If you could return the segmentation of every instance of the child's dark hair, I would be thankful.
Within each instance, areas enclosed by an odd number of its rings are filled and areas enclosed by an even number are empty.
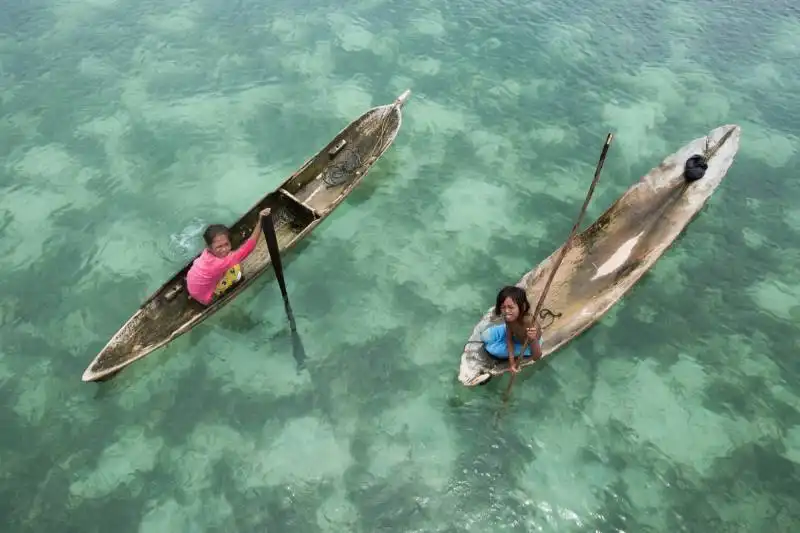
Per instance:
[[[505,286],[500,291],[497,296],[494,312],[497,316],[501,316],[501,307],[506,298],[511,298],[520,309],[520,315],[523,316],[527,314],[530,308],[526,293],[522,288],[515,286]]]
[[[225,225],[217,224],[212,224],[207,227],[203,234],[204,242],[205,240],[206,245],[211,246],[213,240],[216,236],[221,234],[228,235],[230,234],[229,230]]]

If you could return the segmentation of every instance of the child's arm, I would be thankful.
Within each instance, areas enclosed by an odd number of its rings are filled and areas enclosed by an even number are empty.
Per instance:
[[[541,329],[538,324],[532,323],[527,327],[526,341],[531,347],[534,360],[538,360],[542,357],[541,342],[542,334]]]
[[[251,235],[239,248],[231,253],[227,262],[229,268],[241,262],[252,253],[262,233],[262,218],[270,214],[270,209],[268,208],[260,211],[258,221],[255,226]]]
[[[260,237],[262,233],[262,218],[270,214],[271,211],[268,207],[259,213],[259,218],[251,235],[249,240],[251,240],[256,243]]]
[[[542,350],[542,334],[541,329],[537,328],[536,336],[536,340],[533,344],[534,347],[533,354],[535,360],[541,359],[543,355]]]
[[[234,265],[238,264],[246,258],[256,248],[257,240],[251,236],[248,240],[237,249],[228,255],[225,262],[226,266],[226,270]]]

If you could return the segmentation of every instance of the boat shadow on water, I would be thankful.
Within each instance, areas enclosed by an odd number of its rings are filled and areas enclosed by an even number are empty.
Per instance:
[[[548,408],[539,399],[546,404],[549,393],[540,393],[535,401],[524,394],[510,395],[506,394],[510,377],[505,376],[493,376],[471,390],[460,387],[457,383],[453,383],[453,389],[446,401],[450,411],[471,417],[475,416],[486,419],[491,418],[493,430],[498,430],[502,429],[501,423],[510,411],[522,411],[529,412],[533,409],[539,410]],[[515,380],[515,385],[519,386],[531,380],[536,380],[540,383],[545,382],[548,377],[552,378],[556,375],[554,368],[550,365],[550,361],[543,360],[519,373]],[[476,389],[481,390],[480,394],[475,396]]]
[[[348,203],[352,208],[356,208],[360,207],[373,199],[374,195],[380,192],[380,190],[387,186],[389,180],[394,176],[399,176],[403,174],[400,168],[400,162],[396,153],[392,152],[387,154],[382,158],[380,166],[376,167],[370,171],[370,179],[363,182],[348,195]]]
[[[264,352],[282,354],[290,350],[295,361],[297,372],[300,373],[306,369],[307,353],[305,349],[305,345],[299,332],[290,330],[288,324],[268,337],[264,336]],[[193,331],[164,350],[158,362],[151,362],[152,368],[145,363],[129,371],[136,373],[157,371],[163,366],[165,358],[180,357],[192,357],[191,349],[201,345],[203,341],[211,332],[214,326],[210,323],[208,327]],[[266,321],[254,318],[251,312],[240,310],[236,310],[224,317],[220,317],[217,325],[228,331],[240,334],[248,333],[257,328],[263,328],[267,325]],[[124,391],[131,383],[136,383],[136,379],[120,381],[116,378],[130,367],[126,367],[95,382],[97,386],[94,396],[95,399],[103,399],[114,393]],[[182,347],[181,340],[188,345]]]

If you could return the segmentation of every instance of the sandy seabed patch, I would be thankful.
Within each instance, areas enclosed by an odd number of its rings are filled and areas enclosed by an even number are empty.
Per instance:
[[[254,488],[287,484],[311,483],[341,478],[352,462],[352,458],[349,451],[349,444],[337,437],[330,426],[322,420],[311,416],[306,416],[289,421],[266,447],[257,447],[247,461],[242,462],[235,473],[236,482],[240,490],[244,491]],[[303,461],[297,462],[297,457],[302,457]]]
[[[140,475],[149,472],[155,468],[158,456],[164,445],[162,437],[148,437],[143,428],[130,427],[121,431],[116,442],[107,447],[100,455],[97,461],[95,469],[81,475],[76,475],[69,489],[71,496],[80,500],[98,498],[106,496],[118,488],[123,487],[136,491],[142,487],[136,487]]]
[[[792,314],[793,310],[800,307],[800,286],[790,285],[778,280],[772,279],[763,280],[751,286],[747,290],[751,297],[758,306],[765,311],[778,318],[785,320],[793,320]]]

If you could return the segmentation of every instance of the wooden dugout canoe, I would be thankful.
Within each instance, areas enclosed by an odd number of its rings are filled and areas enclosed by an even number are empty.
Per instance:
[[[249,236],[259,219],[259,211],[270,207],[281,254],[286,252],[318,226],[347,196],[363,179],[372,166],[392,144],[402,124],[402,109],[411,94],[407,89],[392,103],[371,109],[349,124],[326,146],[274,190],[264,196],[230,227],[232,245],[235,249]],[[102,380],[189,331],[233,300],[272,265],[263,234],[254,251],[241,264],[244,280],[206,308],[189,297],[185,287],[185,278],[194,258],[152,294],[114,335],[86,369],[81,379],[86,382]]]
[[[589,227],[574,237],[559,269],[545,298],[538,320],[542,326],[542,360],[566,344],[594,324],[635,285],[698,213],[723,180],[739,148],[741,129],[738,125],[726,125],[714,129],[706,136],[693,140],[668,157],[629,189]],[[494,317],[491,307],[473,330],[461,356],[458,380],[467,387],[485,383],[492,377],[509,371],[508,361],[491,357],[480,342],[480,334],[488,327],[502,322],[502,318]],[[535,268],[524,275],[516,285],[525,289],[532,308],[536,305],[555,261],[561,252],[560,247]],[[684,171],[686,161],[695,154],[707,154],[707,168],[703,177],[696,181],[685,180]],[[536,364],[531,358],[521,360],[522,367]]]

